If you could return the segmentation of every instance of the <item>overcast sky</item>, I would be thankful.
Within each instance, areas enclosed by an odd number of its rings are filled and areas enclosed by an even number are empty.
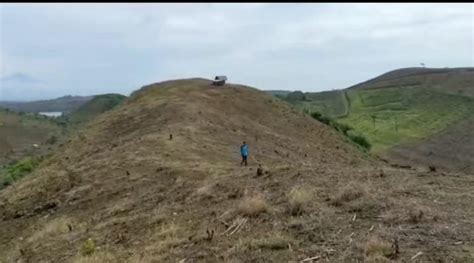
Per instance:
[[[394,69],[405,67],[418,67],[423,62],[428,67],[472,67],[474,63],[474,4],[244,4],[237,4],[0,4],[0,100],[26,100],[50,98],[66,95],[88,95],[114,92],[126,95],[144,85],[170,79],[196,77],[212,78],[216,75],[227,75],[230,82],[248,85],[261,89],[281,89],[311,91],[341,89]]]

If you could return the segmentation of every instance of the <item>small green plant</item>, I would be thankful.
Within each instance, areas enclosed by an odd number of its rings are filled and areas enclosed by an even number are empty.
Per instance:
[[[19,161],[12,165],[8,166],[5,168],[0,170],[0,189],[1,189],[9,185],[30,173],[38,166],[42,159],[41,157],[29,157]]]
[[[85,256],[86,255],[90,255],[94,253],[96,249],[96,243],[92,238],[88,238],[83,244],[81,248],[81,254]]]

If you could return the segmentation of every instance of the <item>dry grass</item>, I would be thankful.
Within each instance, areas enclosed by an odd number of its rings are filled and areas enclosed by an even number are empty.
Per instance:
[[[154,234],[153,241],[150,246],[148,246],[144,249],[147,251],[154,251],[158,253],[162,253],[167,251],[181,244],[186,241],[185,234],[185,229],[179,225],[175,223],[167,223],[159,226]]]
[[[372,255],[366,258],[364,262],[369,263],[387,263],[391,262],[391,260],[382,255],[376,254],[377,255]]]
[[[70,230],[69,228],[73,226],[74,224],[73,220],[67,217],[60,217],[52,220],[48,222],[39,230],[33,233],[27,240],[27,241],[31,243],[40,242],[45,239],[49,238],[65,233],[69,232]]]
[[[254,239],[241,240],[240,242],[240,246],[250,249],[255,250],[261,249],[276,250],[288,249],[291,244],[293,243],[293,240],[279,233],[276,234],[272,236],[262,238]]]
[[[428,214],[432,213],[430,209],[428,207],[416,202],[412,202],[409,207],[408,209],[407,216],[407,221],[408,223],[417,224],[422,222],[423,221],[428,219]]]
[[[361,185],[357,183],[351,182],[338,191],[331,199],[331,204],[335,206],[340,206],[345,203],[355,200],[361,197],[367,192],[362,185]]]
[[[195,193],[197,197],[200,197],[204,199],[208,199],[213,197],[213,193],[212,189],[214,185],[212,184],[206,184],[198,188],[197,189]]]
[[[305,212],[308,208],[308,206],[312,198],[312,197],[311,193],[307,190],[302,188],[296,187],[292,189],[288,195],[288,200],[290,208],[289,212],[293,215],[299,215]]]
[[[83,256],[85,255],[79,255],[72,259],[71,263],[113,263],[117,262],[117,261],[114,255],[108,252],[98,252],[91,255]]]
[[[262,213],[266,212],[269,210],[269,206],[264,198],[260,195],[256,195],[256,196],[244,198],[239,204],[238,209],[239,213],[246,216],[252,217],[257,216]]]
[[[145,254],[136,254],[128,258],[126,262],[129,263],[143,263],[160,262],[159,259],[159,258],[148,253],[143,253]]]
[[[397,253],[396,249],[391,243],[381,239],[377,237],[373,237],[368,240],[368,241],[364,246],[365,256],[367,257],[367,261],[372,262],[388,262],[388,259],[391,258],[395,257]]]

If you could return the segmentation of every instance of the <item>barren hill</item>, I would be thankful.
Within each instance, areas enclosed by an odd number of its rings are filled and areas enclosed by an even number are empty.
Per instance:
[[[419,87],[433,89],[439,92],[443,92],[467,96],[474,97],[474,68],[403,68],[388,72],[377,77],[350,87],[347,89],[370,89],[408,87],[414,88]]]
[[[80,134],[39,167],[36,171],[0,193],[0,260],[8,262],[260,262],[294,262],[310,258],[340,262],[354,259],[380,262],[407,260],[421,250],[418,260],[473,260],[473,222],[463,219],[473,217],[471,192],[474,179],[466,176],[401,170],[382,166],[360,152],[336,132],[286,104],[258,90],[240,85],[212,86],[209,79],[189,79],[163,82],[143,87],[117,108],[98,117]],[[239,167],[239,147],[243,139],[249,143],[251,156],[249,167]],[[256,176],[257,164],[262,164],[264,172]]]

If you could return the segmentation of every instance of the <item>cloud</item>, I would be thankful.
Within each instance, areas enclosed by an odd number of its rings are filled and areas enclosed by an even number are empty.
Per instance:
[[[171,78],[184,77],[212,77],[216,74],[227,74],[231,81],[267,89],[297,89],[311,91],[346,87],[399,67],[418,66],[421,60],[429,67],[473,66],[474,4],[300,4],[279,3],[275,4],[214,3],[192,4],[0,4],[0,58],[0,77],[20,72],[39,77],[48,83],[43,93],[61,96],[66,94],[81,95],[115,92],[127,94],[143,85]]]

